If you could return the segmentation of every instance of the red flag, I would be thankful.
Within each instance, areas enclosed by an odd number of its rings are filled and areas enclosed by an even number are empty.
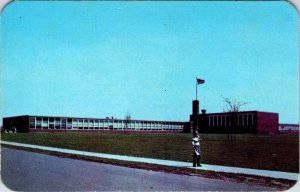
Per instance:
[[[201,84],[205,83],[205,80],[200,79],[196,78],[197,84]]]

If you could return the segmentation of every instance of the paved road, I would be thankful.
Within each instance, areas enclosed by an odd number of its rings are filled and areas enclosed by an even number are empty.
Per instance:
[[[123,167],[79,160],[64,158],[25,151],[6,148],[2,148],[1,155],[1,169],[2,181],[6,186],[12,190],[17,191],[70,191],[78,190],[101,191],[114,191],[118,190],[135,191],[190,191],[223,190],[238,191],[273,190],[265,187],[247,185],[245,184],[205,178],[193,176],[188,176],[164,173]]]

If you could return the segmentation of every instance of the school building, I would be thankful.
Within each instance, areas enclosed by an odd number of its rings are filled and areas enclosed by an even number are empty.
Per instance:
[[[182,132],[184,127],[185,122],[163,121],[135,120],[129,120],[109,118],[88,118],[66,117],[42,116],[36,116],[25,115],[21,116],[16,116],[3,118],[3,127],[4,131],[23,132],[58,132],[67,131],[71,132],[82,131],[110,131],[108,130],[117,131],[149,131],[172,132]]]
[[[279,124],[279,132],[282,133],[294,133],[299,134],[299,124]]]
[[[201,133],[249,133],[253,134],[270,133],[279,133],[279,117],[278,113],[267,112],[253,111],[228,112],[218,113],[213,113],[207,114],[205,109],[200,111],[203,113],[199,113],[199,101],[194,99],[193,104],[193,108],[191,116],[190,114],[190,119],[191,127],[197,130]]]

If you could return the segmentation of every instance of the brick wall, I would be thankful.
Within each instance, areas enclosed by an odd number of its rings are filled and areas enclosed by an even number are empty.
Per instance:
[[[257,133],[278,133],[279,131],[279,117],[278,113],[271,113],[261,112],[257,112]]]

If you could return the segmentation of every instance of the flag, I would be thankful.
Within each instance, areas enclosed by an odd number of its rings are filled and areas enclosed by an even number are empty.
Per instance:
[[[196,78],[197,84],[201,84],[205,83],[205,80],[200,79]]]

